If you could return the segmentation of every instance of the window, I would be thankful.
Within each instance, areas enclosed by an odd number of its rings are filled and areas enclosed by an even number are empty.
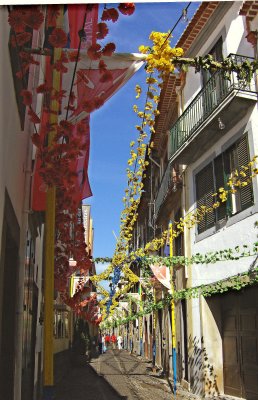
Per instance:
[[[209,54],[213,57],[214,60],[218,61],[222,61],[223,57],[223,54],[222,49],[223,45],[222,38],[220,38],[215,45],[208,53]],[[210,78],[212,74],[212,72],[208,70],[202,70],[203,81],[203,85],[206,85],[207,82]]]
[[[232,146],[222,153],[211,162],[196,175],[196,189],[197,209],[201,208],[201,206],[212,207],[215,201],[219,201],[212,195],[222,187],[229,189],[226,185],[234,170],[239,170],[243,165],[246,166],[250,160],[249,155],[247,133],[242,138],[233,144]],[[253,204],[253,194],[252,185],[248,185],[241,188],[238,188],[236,193],[229,196],[226,202],[221,203],[219,207],[212,212],[206,213],[202,221],[199,222],[198,227],[198,233],[201,233],[212,227],[231,216],[244,210]],[[246,181],[246,177],[239,177],[240,181]],[[250,176],[250,172],[247,171],[247,177]]]
[[[67,338],[68,338],[69,330],[69,325],[68,312],[55,310],[54,319],[54,336],[56,339]]]

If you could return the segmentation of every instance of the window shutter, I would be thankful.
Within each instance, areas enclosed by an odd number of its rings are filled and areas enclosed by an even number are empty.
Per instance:
[[[215,158],[214,163],[215,188],[216,192],[222,187],[225,188],[225,172],[224,167],[223,156],[221,153],[219,156]],[[221,202],[221,200],[218,195],[215,200],[220,202],[220,206],[216,209],[216,220],[219,221],[224,220],[222,219],[226,218],[227,212],[227,202]]]
[[[180,256],[183,255],[183,233],[181,233],[175,238],[174,243],[174,252],[176,256]],[[179,208],[175,215],[175,222],[179,222],[181,217],[182,217],[182,213],[181,208]],[[176,223],[174,229],[177,230]]]
[[[238,143],[236,147],[236,153],[238,165],[237,167],[240,171],[242,165],[243,166],[247,166],[247,165],[250,161],[248,143],[248,138],[246,133]],[[242,187],[239,192],[240,192],[240,198],[241,210],[243,210],[249,207],[253,204],[253,192],[252,183],[246,186]],[[241,182],[244,182],[250,177],[251,173],[250,169],[244,173],[248,176],[244,177],[240,176],[239,178]]]
[[[201,171],[196,175],[196,186],[197,206],[198,210],[201,206],[212,207],[213,205],[213,198],[212,194],[214,193],[214,187],[213,170],[212,163],[210,163]],[[214,226],[214,212],[206,213],[202,221],[198,225],[198,233],[201,233],[213,226]]]
[[[226,185],[230,178],[232,170],[231,165],[231,155],[232,149],[231,152],[227,150],[223,154],[223,159],[224,177],[224,181],[226,190],[231,188]],[[229,195],[226,204],[226,214],[227,216],[231,216],[232,214],[232,195]]]

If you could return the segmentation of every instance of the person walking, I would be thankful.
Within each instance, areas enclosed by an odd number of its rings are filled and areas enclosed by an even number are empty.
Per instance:
[[[105,337],[105,345],[108,350],[110,343],[110,336],[108,332]]]
[[[117,348],[116,347],[117,339],[115,334],[113,333],[111,337],[111,340],[113,349]]]
[[[102,338],[102,353],[105,353],[107,349],[106,347],[106,343],[105,336],[103,333]]]
[[[117,338],[118,349],[121,350],[122,350],[123,346],[122,347],[123,339],[121,335],[120,334]]]
[[[99,333],[98,338],[98,346],[99,354],[102,354],[103,352],[103,348],[102,335],[103,334]]]

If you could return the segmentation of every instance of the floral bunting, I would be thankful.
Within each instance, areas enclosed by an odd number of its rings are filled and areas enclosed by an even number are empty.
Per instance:
[[[31,30],[40,30],[44,24],[48,31],[48,48],[42,50],[48,60],[51,78],[34,89],[34,93],[25,86],[20,93],[23,103],[27,108],[29,120],[35,125],[40,124],[40,135],[36,130],[32,135],[32,141],[36,148],[41,165],[39,173],[43,181],[44,188],[57,187],[56,214],[55,281],[57,289],[61,292],[64,299],[69,300],[66,294],[67,283],[74,272],[78,270],[84,275],[92,266],[85,247],[83,223],[78,221],[78,212],[79,200],[73,196],[78,188],[78,174],[72,167],[87,149],[88,142],[81,140],[85,132],[87,121],[69,122],[67,118],[50,125],[50,116],[58,112],[50,107],[55,101],[61,109],[63,100],[66,99],[66,111],[74,112],[77,99],[74,92],[68,93],[62,89],[58,91],[53,89],[51,80],[54,73],[66,74],[70,63],[78,62],[80,53],[61,51],[59,58],[52,66],[49,57],[54,49],[64,49],[67,44],[67,35],[64,29],[56,24],[60,13],[60,6],[49,5],[46,19],[41,6],[15,7],[9,13],[8,21],[12,29],[11,46],[16,47],[19,55],[21,68],[16,77],[23,79],[31,65],[39,66],[39,61],[23,49],[32,39]],[[120,232],[115,251],[108,269],[98,276],[90,277],[96,284],[103,279],[107,279],[118,267],[129,282],[124,288],[113,293],[109,307],[111,315],[118,304],[117,300],[120,295],[126,293],[139,279],[130,269],[130,263],[138,257],[144,257],[162,247],[166,241],[167,231],[163,232],[161,236],[146,244],[145,248],[130,253],[129,247],[135,223],[138,217],[138,212],[146,169],[148,165],[147,156],[151,154],[153,146],[151,140],[155,132],[155,119],[159,114],[158,105],[160,92],[164,79],[177,68],[185,69],[191,66],[197,71],[201,69],[222,69],[226,79],[233,70],[243,82],[250,81],[258,65],[257,60],[253,62],[235,63],[228,59],[218,62],[209,55],[192,59],[183,57],[183,49],[170,47],[170,33],[151,32],[150,38],[153,42],[153,46],[140,46],[139,50],[146,62],[146,99],[144,109],[140,111],[136,104],[132,107],[140,121],[135,127],[138,134],[137,140],[130,142],[130,155],[126,171],[127,177],[127,185],[123,199],[124,206],[120,220]],[[206,214],[212,212],[227,200],[229,196],[240,188],[249,184],[258,173],[257,163],[257,155],[249,164],[241,167],[239,171],[234,171],[227,184],[215,193],[212,207],[202,207],[189,213],[186,217],[176,222],[173,237],[177,237],[185,228],[190,229],[202,220]],[[119,20],[120,15],[129,16],[135,12],[135,3],[121,3],[116,7],[105,7],[96,28],[97,40],[103,40],[109,33],[108,23],[112,24]],[[101,44],[93,42],[87,47],[87,53],[91,60],[98,62],[99,82],[112,82],[113,78],[101,56],[113,56],[116,47],[114,43]],[[81,103],[84,112],[88,114],[104,105],[104,99],[100,96],[92,99],[84,99]],[[43,96],[43,114],[39,116],[33,108],[33,97],[38,94]],[[105,297],[101,304],[103,317],[108,315],[105,308],[108,302],[109,292],[99,289]],[[84,300],[79,299],[81,294],[69,301],[82,311]],[[143,95],[142,87],[136,85],[136,100]],[[71,267],[69,260],[71,253],[77,261],[76,267]],[[86,79],[82,71],[77,71],[76,76],[77,81]],[[50,135],[53,136],[53,144],[48,144]],[[75,231],[71,238],[71,229]],[[191,262],[185,258],[185,263]],[[96,298],[91,303],[95,304]]]

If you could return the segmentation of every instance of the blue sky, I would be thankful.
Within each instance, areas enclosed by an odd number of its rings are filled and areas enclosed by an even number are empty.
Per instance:
[[[91,115],[91,140],[89,170],[89,176],[93,197],[83,202],[91,205],[94,228],[94,257],[112,257],[115,247],[115,238],[113,232],[117,235],[119,234],[120,216],[123,206],[122,199],[126,185],[126,173],[127,163],[130,153],[129,143],[136,138],[137,134],[135,128],[139,121],[132,108],[134,104],[138,105],[139,109],[143,109],[140,102],[135,99],[135,85],[140,84],[143,88],[146,76],[144,68],[141,68],[122,89],[118,92],[100,109]],[[136,9],[134,14],[130,16],[121,16],[115,24],[109,23],[110,31],[106,42],[114,42],[116,46],[116,52],[132,52],[137,53],[140,45],[146,45],[150,44],[148,37],[152,31],[168,32],[174,25],[188,3],[184,2],[148,3],[136,3]],[[171,44],[175,45],[180,36],[186,27],[186,23],[180,22],[174,32]],[[187,11],[189,20],[200,3],[192,2]],[[97,272],[102,271],[104,266],[98,266]]]

